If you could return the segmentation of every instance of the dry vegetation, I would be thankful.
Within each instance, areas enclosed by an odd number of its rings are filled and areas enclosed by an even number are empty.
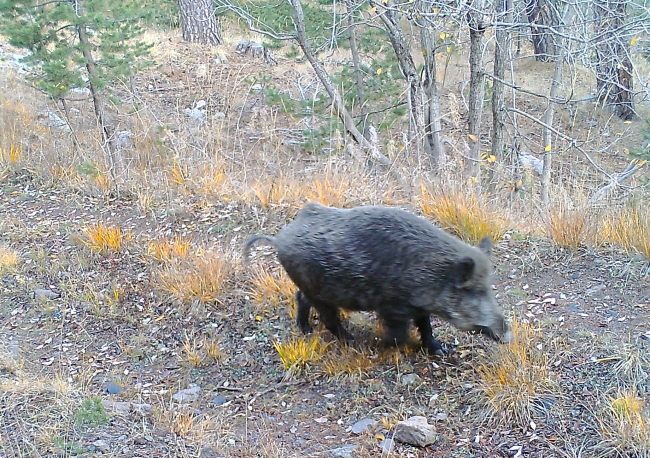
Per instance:
[[[78,152],[68,131],[48,126],[46,113],[57,110],[21,81],[21,75],[3,68],[0,101],[0,457],[78,456],[281,457],[329,456],[329,451],[349,443],[357,447],[351,456],[476,457],[512,456],[561,457],[647,456],[650,445],[649,279],[650,231],[647,190],[640,185],[626,200],[614,198],[601,208],[586,207],[583,199],[603,183],[580,158],[566,154],[557,158],[556,186],[564,189],[548,211],[539,210],[537,177],[525,170],[519,195],[507,186],[488,195],[476,191],[459,173],[461,160],[452,156],[443,177],[430,177],[403,153],[389,172],[354,161],[333,137],[326,153],[303,150],[290,141],[301,128],[301,120],[265,104],[263,94],[252,90],[249,77],[257,76],[261,62],[231,52],[239,38],[231,35],[220,51],[185,45],[178,36],[152,35],[159,67],[136,78],[141,95],[117,91],[125,107],[137,102],[142,110],[120,110],[119,123],[133,134],[131,143],[122,149],[113,172],[94,132],[88,105],[74,103]],[[416,211],[472,244],[489,235],[495,240],[496,292],[518,336],[512,345],[501,346],[456,330],[435,318],[435,334],[452,348],[445,360],[429,357],[417,348],[387,349],[380,344],[381,326],[368,314],[346,314],[356,340],[346,347],[318,328],[313,336],[299,336],[295,327],[295,287],[275,259],[273,248],[259,246],[248,266],[239,257],[244,240],[253,233],[275,234],[307,199],[341,207],[368,204],[396,205]],[[397,421],[420,413],[436,423],[438,443],[424,450],[396,444],[384,453],[378,443],[389,436]],[[294,90],[290,83],[299,73],[312,78],[306,68],[289,62],[265,69],[279,89]],[[452,121],[463,116],[449,89],[450,136],[462,136]],[[613,149],[597,159],[617,170],[628,158]],[[204,124],[184,114],[198,100],[207,100]],[[356,436],[347,429],[363,417],[377,420],[368,432]],[[195,398],[181,401],[172,396],[194,383],[202,388]],[[466,68],[454,61],[447,74],[451,82],[463,80]],[[396,125],[388,146],[399,151],[399,129]],[[111,410],[117,401],[133,404],[126,413]],[[591,105],[582,112],[608,119]],[[623,130],[616,120],[609,119],[612,130]],[[551,76],[549,67],[531,69]],[[216,57],[229,59],[227,64],[214,64]],[[150,405],[144,414],[135,405]],[[403,375],[418,376],[405,384]],[[637,141],[621,135],[618,142]]]

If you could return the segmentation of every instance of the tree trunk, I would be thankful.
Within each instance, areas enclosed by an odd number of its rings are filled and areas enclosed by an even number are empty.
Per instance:
[[[482,112],[483,106],[485,78],[482,59],[483,36],[485,32],[485,25],[482,17],[484,4],[484,0],[473,0],[471,4],[471,9],[467,16],[470,33],[470,53],[469,62],[470,66],[469,107],[469,119],[468,134],[470,146],[470,157],[467,164],[468,171],[472,177],[479,180],[480,168],[480,135]]]
[[[627,0],[594,0],[594,8],[596,16],[595,31],[601,38],[596,46],[596,63],[595,68],[599,101],[605,105],[610,107],[617,116],[624,120],[631,120],[636,118],[636,113],[634,109],[632,64],[629,58],[629,40],[617,36],[617,30],[624,26],[626,17]]]
[[[491,151],[498,161],[502,158],[505,147],[504,141],[505,135],[505,121],[506,117],[505,102],[505,86],[502,82],[505,78],[506,62],[508,58],[508,52],[510,45],[510,33],[506,26],[497,26],[495,34],[494,72],[492,102],[493,127],[492,132],[492,142]],[[510,7],[510,0],[497,0],[495,6],[498,22],[505,23],[511,22]],[[494,182],[494,176],[490,176],[490,182]]]
[[[220,33],[211,0],[178,0],[180,15],[180,20],[183,39],[189,42],[211,45],[219,45],[224,43]]]
[[[553,123],[557,97],[561,83],[564,63],[569,51],[571,45],[567,42],[566,47],[562,52],[562,55],[557,59],[549,93],[548,105],[544,115],[544,126],[542,134],[542,141],[544,148],[543,165],[541,179],[541,199],[542,203],[548,205],[550,201],[551,170],[552,156],[554,152],[552,141],[552,133],[551,129]],[[562,26],[566,28],[573,21],[574,9],[572,5],[568,5],[562,20]],[[562,40],[558,39],[556,43],[562,46]]]
[[[557,60],[558,51],[556,43],[557,36],[545,27],[557,26],[559,21],[557,9],[551,0],[528,0],[526,11],[531,30],[532,39],[536,61],[545,62],[552,62]]]
[[[424,60],[424,69],[423,67],[424,78],[422,84],[425,96],[425,131],[426,137],[425,141],[429,144],[434,165],[438,165],[445,161],[445,154],[441,136],[442,127],[441,126],[440,103],[437,81],[437,73],[435,49],[435,37],[433,31],[425,24],[419,26],[421,44]],[[431,2],[424,1],[421,6],[422,10],[425,14],[432,12]]]
[[[361,130],[365,138],[368,138],[367,126],[368,118],[367,112],[368,110],[365,101],[364,84],[357,44],[355,23],[353,14],[354,10],[354,5],[352,0],[346,0],[349,34],[349,41],[353,65],[357,88],[357,93],[362,121],[362,128]]]
[[[344,124],[347,132],[353,137],[355,141],[361,145],[371,158],[384,165],[390,164],[390,160],[380,153],[375,145],[372,145],[362,134],[357,128],[351,116],[345,106],[343,100],[320,60],[319,61],[308,42],[305,29],[304,16],[300,0],[288,0],[292,8],[293,18],[296,31],[296,39],[315,72],[331,98],[334,110]]]

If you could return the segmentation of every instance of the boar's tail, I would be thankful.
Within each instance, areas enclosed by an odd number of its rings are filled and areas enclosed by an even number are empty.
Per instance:
[[[276,238],[271,236],[265,235],[255,235],[246,242],[244,246],[243,255],[245,260],[248,261],[250,249],[257,241],[261,240],[265,240],[270,243],[274,246],[276,246]]]

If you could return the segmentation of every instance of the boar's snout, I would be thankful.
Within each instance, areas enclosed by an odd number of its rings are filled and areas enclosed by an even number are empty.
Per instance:
[[[474,327],[474,331],[487,336],[498,342],[503,343],[508,343],[512,342],[513,338],[513,334],[505,320],[498,320],[494,325],[490,326],[478,325]]]

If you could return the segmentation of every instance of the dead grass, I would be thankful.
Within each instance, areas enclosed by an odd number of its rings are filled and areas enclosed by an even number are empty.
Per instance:
[[[287,379],[303,374],[306,369],[320,361],[330,343],[323,343],[317,333],[310,336],[298,336],[290,338],[284,342],[274,341],[273,345],[279,356],[286,372],[285,377]]]
[[[528,425],[534,415],[535,409],[542,405],[545,397],[554,396],[558,389],[556,382],[549,372],[547,350],[541,350],[536,347],[542,335],[529,324],[513,320],[512,327],[514,341],[507,345],[492,346],[478,370],[480,386],[479,390],[485,409],[485,415],[491,422],[502,425],[523,426]]]
[[[269,306],[274,310],[281,306],[286,307],[291,318],[295,318],[297,310],[295,295],[297,288],[284,269],[279,269],[269,270],[258,267],[253,274],[251,296],[261,307],[265,308]]]
[[[552,208],[549,212],[545,226],[547,236],[553,240],[558,246],[571,250],[575,250],[593,240],[596,232],[594,226],[589,210],[589,206],[583,205],[572,207],[565,203],[561,203]]]
[[[650,261],[650,211],[637,207],[627,207],[622,209],[613,211],[608,213],[602,218],[597,237],[601,243],[612,243],[621,246],[628,254],[637,253]]]
[[[88,226],[82,230],[82,236],[81,241],[86,247],[92,251],[100,253],[115,252],[120,252],[123,248],[126,242],[131,241],[131,234],[127,233],[125,234],[120,227],[106,225],[100,222]]]
[[[336,350],[326,353],[320,365],[325,374],[333,379],[340,380],[352,377],[361,377],[368,373],[368,372],[378,360],[377,355],[373,359],[373,354],[368,350],[357,350],[350,347],[338,345]]]
[[[10,272],[15,270],[19,263],[19,257],[18,253],[14,250],[4,245],[0,245],[0,275],[6,272]]]
[[[613,369],[614,373],[616,373],[623,383],[632,384],[643,383],[646,379],[650,379],[650,345],[645,345],[641,338],[633,342],[628,342],[623,345],[623,349],[620,360],[616,363]]]
[[[473,192],[467,192],[456,190],[429,189],[425,185],[421,185],[420,194],[420,208],[424,214],[434,218],[441,227],[453,233],[466,242],[475,245],[479,243],[485,236],[489,237],[494,241],[500,240],[508,228],[508,221],[505,217],[503,210],[492,207],[484,196],[480,196]]]
[[[606,406],[599,421],[603,438],[622,456],[650,457],[650,406],[639,394],[638,387],[634,386],[627,389],[619,390],[616,395],[607,399]]]
[[[232,263],[224,257],[213,253],[206,253],[205,256],[194,256],[188,259],[168,265],[157,273],[157,284],[160,289],[169,294],[181,303],[188,304],[197,301],[203,304],[217,302],[222,293],[227,279],[233,267]]]
[[[185,332],[182,348],[182,353],[185,360],[193,367],[201,367],[211,365],[221,359],[224,356],[219,343],[215,338],[198,338]]]
[[[172,239],[163,238],[153,241],[148,244],[146,254],[149,258],[159,262],[167,264],[186,259],[190,253],[191,243],[190,241],[180,236],[177,236]]]
[[[340,174],[338,179],[334,179],[330,177],[317,178],[312,181],[310,189],[306,193],[310,200],[316,201],[324,205],[342,208],[346,206],[349,200],[347,196],[350,190],[350,182],[340,177]]]

